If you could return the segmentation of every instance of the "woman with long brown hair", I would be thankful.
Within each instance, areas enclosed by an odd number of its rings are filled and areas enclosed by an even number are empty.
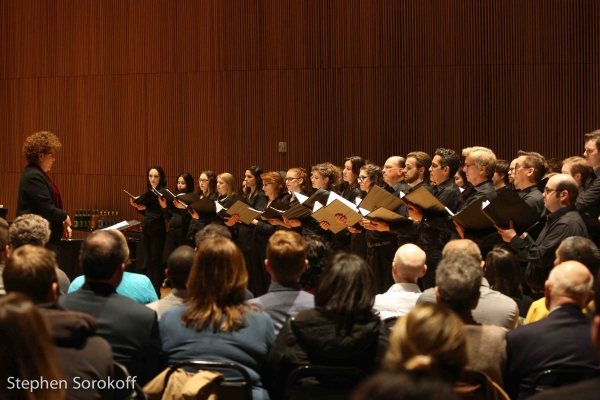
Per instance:
[[[0,398],[7,400],[59,400],[64,398],[67,385],[73,383],[62,379],[49,328],[44,318],[32,303],[22,294],[14,292],[0,299],[0,383]],[[39,381],[43,378],[47,382],[57,381],[57,389],[41,388],[33,391],[15,388],[10,389],[11,377],[12,383],[16,385],[16,380],[27,381]]]
[[[190,207],[187,207],[188,213],[184,213],[185,219],[190,219],[188,231],[186,238],[186,243],[192,247],[195,247],[195,234],[218,217],[211,215],[200,214]],[[216,190],[217,182],[217,176],[212,170],[204,170],[200,175],[198,182],[198,189],[195,193],[198,195],[197,199],[202,199],[207,198],[216,202],[218,195]],[[175,201],[174,203],[177,208],[184,210],[187,208],[182,203]]]
[[[247,370],[252,380],[254,399],[269,398],[262,386],[262,378],[265,368],[268,351],[275,338],[273,324],[269,316],[244,301],[248,278],[243,254],[233,242],[224,238],[206,239],[199,248],[187,283],[188,297],[183,304],[172,307],[163,314],[160,321],[160,327],[163,350],[170,365],[183,361],[198,359],[212,361],[234,362]],[[227,379],[235,380],[235,376],[230,376],[225,373]]]

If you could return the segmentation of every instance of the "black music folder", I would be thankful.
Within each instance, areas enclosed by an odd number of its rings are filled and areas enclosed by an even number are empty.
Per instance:
[[[378,208],[385,208],[389,210],[393,211],[397,210],[401,205],[402,207],[403,202],[400,198],[388,192],[382,188],[378,186],[374,186],[367,194],[361,202],[360,207],[365,209],[369,211],[373,211]]]
[[[493,200],[486,206],[482,210],[483,214],[489,218],[495,224],[506,229],[510,229],[510,221],[513,220],[515,230],[519,236],[538,223],[541,216],[521,198],[516,191],[510,190],[506,190],[499,194],[497,198]]]
[[[485,202],[489,202],[489,199],[485,195],[464,209],[459,213],[454,215],[453,219],[459,224],[466,229],[475,230],[494,229],[494,223],[483,213],[482,209]]]

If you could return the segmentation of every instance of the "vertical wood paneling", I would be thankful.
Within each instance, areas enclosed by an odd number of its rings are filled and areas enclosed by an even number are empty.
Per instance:
[[[434,151],[438,146],[459,149],[475,144],[492,147],[499,157],[511,159],[518,149],[536,150],[550,157],[566,157],[581,152],[583,134],[600,126],[600,51],[600,2],[592,0],[473,1],[469,0],[286,0],[0,0],[0,159],[0,203],[12,209],[8,219],[13,219],[19,174],[25,163],[20,151],[25,136],[42,129],[53,130],[64,143],[51,175],[62,190],[67,210],[72,214],[76,208],[106,208],[119,210],[123,217],[138,219],[121,190],[143,191],[146,169],[154,163],[165,167],[170,188],[181,171],[197,176],[203,169],[232,172],[239,179],[247,166],[257,164],[268,170],[310,165],[327,160],[341,164],[344,157],[355,153],[380,164],[389,156],[415,150]],[[277,142],[287,141],[288,153],[277,153]]]

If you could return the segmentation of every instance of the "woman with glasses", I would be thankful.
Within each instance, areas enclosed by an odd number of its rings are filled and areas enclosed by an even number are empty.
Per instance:
[[[195,237],[196,233],[205,227],[209,223],[220,219],[214,215],[201,215],[193,209],[188,207],[187,209],[188,213],[183,213],[184,218],[190,219],[188,231],[185,243],[195,248]],[[201,172],[198,182],[198,189],[196,193],[199,199],[207,198],[216,202],[218,195],[216,190],[217,182],[216,174],[213,171],[208,170]],[[185,210],[186,208],[182,203],[174,202],[175,206],[180,209]]]
[[[63,208],[61,194],[58,188],[52,181],[48,175],[53,165],[57,152],[63,147],[57,136],[50,132],[45,131],[35,133],[27,138],[23,146],[22,151],[28,163],[22,173],[19,182],[16,215],[18,217],[24,214],[36,214],[41,216],[49,222],[51,230],[51,235],[46,247],[58,253],[61,238],[71,239],[71,221],[69,216]]]

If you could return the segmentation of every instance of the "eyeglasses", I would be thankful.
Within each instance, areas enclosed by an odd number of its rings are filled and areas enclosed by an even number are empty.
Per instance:
[[[360,182],[365,181],[363,180],[369,179],[369,176],[367,176],[359,175],[357,179]]]
[[[556,189],[552,189],[544,188],[544,193],[547,194],[551,192],[555,192],[558,190]]]
[[[438,164],[432,162],[431,166],[433,170],[434,169],[437,168],[441,168],[441,166],[437,165]]]
[[[263,187],[265,187],[271,184],[271,182],[263,182]]]
[[[511,172],[515,171],[515,167],[512,167],[511,169],[510,167],[508,171]]]
[[[293,177],[286,177],[285,180],[287,182],[293,181],[294,180],[299,179],[301,178]]]
[[[476,167],[478,165],[474,164],[465,163],[464,166],[464,168],[468,168],[467,169],[474,166]]]
[[[54,159],[56,158],[56,157],[55,153],[49,153],[51,152],[47,153],[46,154],[51,156],[53,160]]]

